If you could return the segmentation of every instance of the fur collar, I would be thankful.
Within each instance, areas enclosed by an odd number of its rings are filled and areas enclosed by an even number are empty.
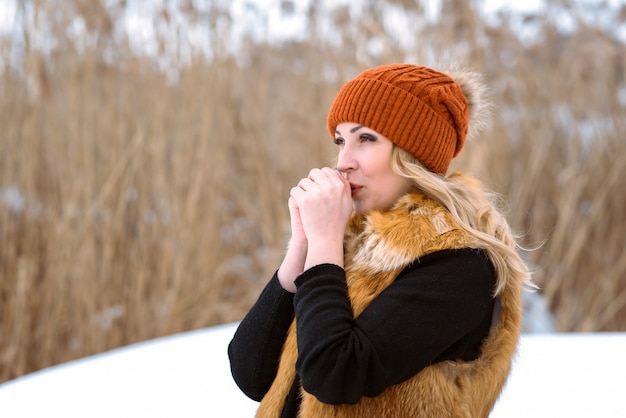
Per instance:
[[[365,216],[354,215],[348,225],[346,236],[346,264],[373,271],[393,271],[404,267],[413,261],[437,250],[473,246],[473,241],[469,235],[463,231],[448,211],[435,201],[427,197],[422,192],[413,192],[403,196],[391,210],[383,212],[374,210]]]

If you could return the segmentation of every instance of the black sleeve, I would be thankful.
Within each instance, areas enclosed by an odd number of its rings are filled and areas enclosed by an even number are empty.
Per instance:
[[[296,367],[304,388],[323,402],[332,404],[355,403],[362,396],[376,396],[390,386],[408,379],[430,364],[442,359],[444,352],[451,357],[462,354],[449,349],[461,341],[478,327],[487,332],[493,304],[492,294],[495,278],[493,267],[482,251],[466,249],[441,251],[424,257],[407,269],[365,309],[357,319],[353,318],[347,292],[344,270],[335,265],[327,264],[316,266],[303,273],[296,281],[295,309],[299,355]]]
[[[276,375],[280,355],[288,329],[294,317],[293,294],[283,289],[279,282],[276,273],[266,286],[253,306],[240,323],[228,348],[231,372],[236,383],[242,391],[253,400],[260,401],[269,389]]]

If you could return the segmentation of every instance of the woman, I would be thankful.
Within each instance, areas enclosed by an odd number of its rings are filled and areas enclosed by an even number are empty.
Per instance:
[[[461,72],[450,75],[417,65],[393,64],[366,70],[341,88],[328,114],[328,129],[338,147],[337,168],[314,169],[291,190],[289,202],[292,236],[283,262],[237,330],[228,350],[234,379],[246,395],[261,402],[257,417],[481,417],[489,414],[507,378],[521,329],[521,289],[530,279],[509,226],[478,182],[463,174],[446,175],[451,160],[460,153],[468,135],[481,127],[488,109],[481,80],[473,73]]]

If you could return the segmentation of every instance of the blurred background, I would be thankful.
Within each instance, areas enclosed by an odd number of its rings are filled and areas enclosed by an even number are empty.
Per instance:
[[[527,312],[544,309],[540,325],[525,324],[526,330],[565,332],[626,331],[626,78],[626,7],[623,1],[544,0],[517,5],[496,0],[382,1],[246,0],[168,1],[126,0],[0,0],[0,382],[66,361],[155,337],[240,320],[281,261],[289,233],[287,191],[314,166],[333,165],[334,148],[325,127],[326,113],[340,85],[367,67],[394,62],[409,62],[433,66],[456,64],[485,74],[495,107],[492,122],[481,137],[468,144],[451,169],[469,172],[501,195],[510,222],[531,251],[525,253],[541,291],[527,302]]]

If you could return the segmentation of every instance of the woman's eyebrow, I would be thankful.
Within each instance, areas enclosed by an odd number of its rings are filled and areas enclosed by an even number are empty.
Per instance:
[[[357,126],[356,126],[351,129],[350,128],[350,133],[354,133],[360,129],[364,127],[364,125],[359,125]],[[343,135],[337,130],[334,132],[339,135]]]

